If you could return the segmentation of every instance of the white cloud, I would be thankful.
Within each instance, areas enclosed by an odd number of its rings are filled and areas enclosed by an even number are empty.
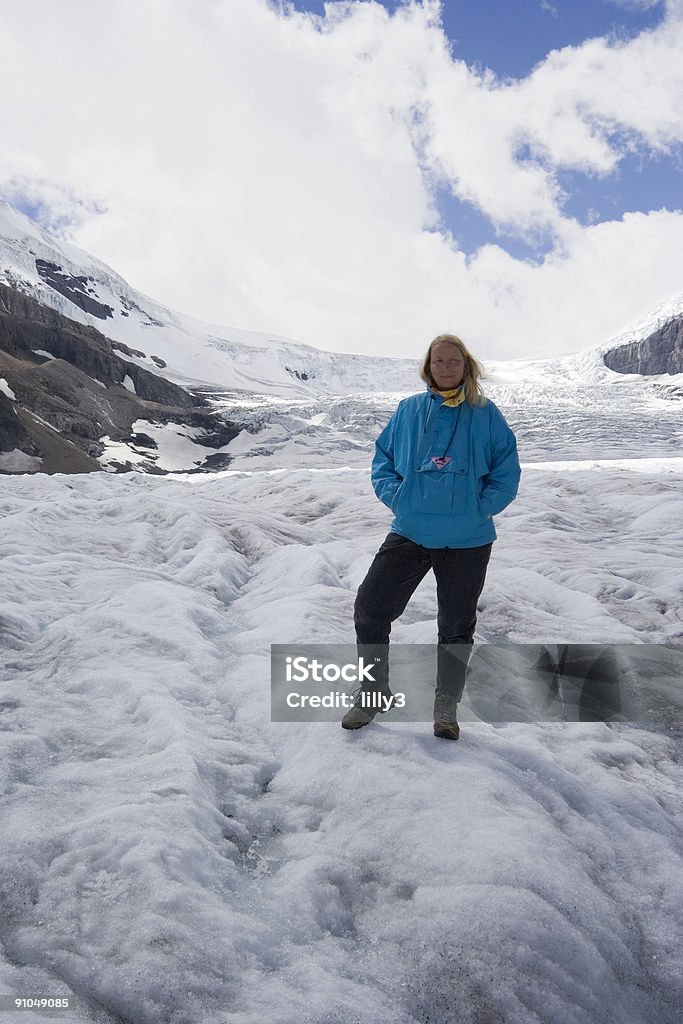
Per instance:
[[[683,236],[683,214],[663,212],[582,228],[563,214],[558,167],[604,175],[616,167],[627,145],[663,152],[681,141],[683,78],[678,62],[683,28],[672,4],[666,24],[627,43],[599,40],[553,53],[523,82],[501,83],[453,59],[438,22],[438,3],[408,4],[391,15],[377,3],[328,4],[325,21],[257,0],[68,0],[36,0],[28,7],[0,0],[0,86],[13,100],[5,106],[0,178],[50,204],[62,219],[73,214],[72,239],[122,272],[134,286],[185,312],[224,324],[285,334],[328,348],[413,354],[444,328],[461,332],[489,357],[575,349],[607,335],[683,285],[674,271]],[[496,223],[526,234],[551,232],[557,249],[539,266],[515,260],[493,245],[468,261],[437,224],[430,188],[439,177]]]
[[[662,0],[603,0],[603,2],[625,9],[639,12],[649,10],[661,5]]]
[[[544,227],[561,235],[566,228],[556,170],[567,169],[602,175],[614,170],[622,157],[635,145],[666,152],[683,141],[683,66],[677,56],[683,48],[683,20],[672,19],[659,29],[645,32],[629,43],[590,39],[580,46],[552,52],[525,80],[502,84],[491,77],[479,80],[459,62],[443,61],[429,75],[423,92],[428,111],[427,156],[432,169],[454,184],[459,195],[477,204],[493,221],[522,233]],[[524,144],[537,159],[521,161],[515,157]]]

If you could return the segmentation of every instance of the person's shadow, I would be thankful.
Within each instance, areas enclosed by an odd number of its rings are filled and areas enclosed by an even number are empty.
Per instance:
[[[466,687],[466,703],[481,720],[489,722],[571,721],[578,722],[607,722],[620,715],[622,710],[619,661],[615,648],[604,645],[541,645],[513,644],[509,645],[482,645],[475,647],[468,671]]]

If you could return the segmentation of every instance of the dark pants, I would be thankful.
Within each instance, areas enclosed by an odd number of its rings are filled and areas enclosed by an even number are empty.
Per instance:
[[[388,686],[388,648],[391,625],[403,612],[417,587],[429,570],[433,569],[436,578],[438,610],[437,688],[446,690],[459,700],[464,689],[466,669],[476,624],[477,601],[483,588],[492,544],[469,548],[425,548],[398,534],[390,532],[379,549],[367,574],[358,591],[354,611],[354,620],[359,653],[366,662],[377,660],[374,676],[379,686]],[[457,652],[448,649],[448,645],[461,645]]]

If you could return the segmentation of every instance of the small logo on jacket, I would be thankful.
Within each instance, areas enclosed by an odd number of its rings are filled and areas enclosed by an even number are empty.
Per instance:
[[[437,468],[441,469],[451,461],[452,461],[452,458],[448,456],[443,456],[439,457],[432,457],[432,460],[437,467]]]

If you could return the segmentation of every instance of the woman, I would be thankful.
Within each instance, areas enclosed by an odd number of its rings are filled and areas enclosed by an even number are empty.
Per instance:
[[[376,659],[375,686],[364,685],[341,725],[347,729],[360,729],[389,707],[388,648],[391,625],[402,613],[415,590],[428,571],[433,568],[437,585],[438,618],[437,679],[434,707],[434,736],[458,739],[457,707],[464,687],[466,665],[474,636],[478,598],[482,590],[495,532],[492,518],[515,499],[520,476],[515,436],[495,404],[485,398],[479,380],[483,371],[459,338],[445,333],[432,341],[419,370],[428,390],[402,400],[376,442],[371,478],[376,495],[395,514],[392,526],[357,593],[354,616],[358,648],[366,662]],[[462,645],[456,655],[447,645]]]

